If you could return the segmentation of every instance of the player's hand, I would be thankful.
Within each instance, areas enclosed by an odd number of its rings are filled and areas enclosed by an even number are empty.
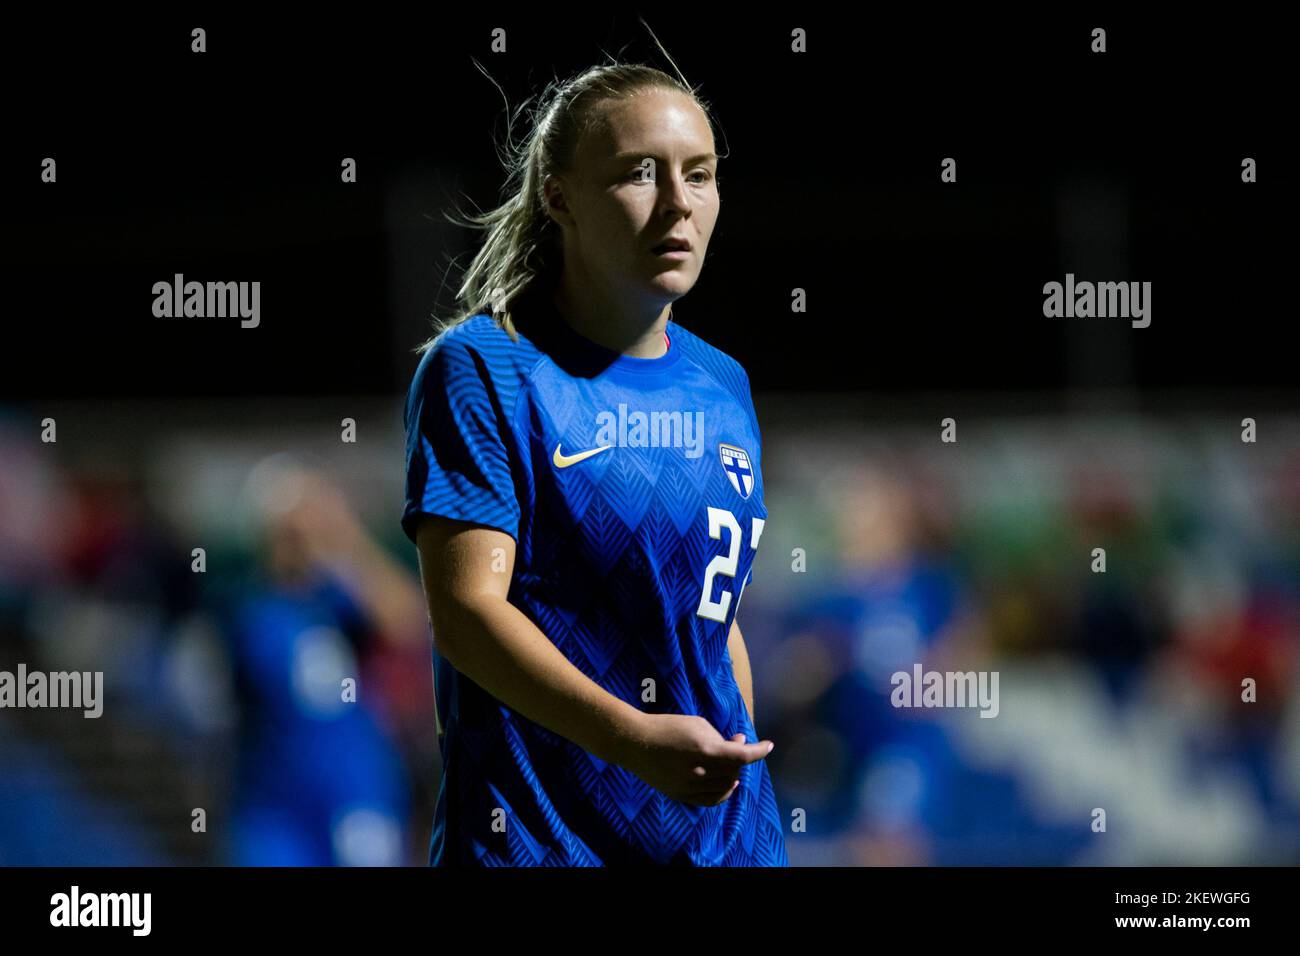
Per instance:
[[[647,714],[622,765],[651,786],[677,801],[708,806],[720,804],[735,792],[742,767],[765,757],[774,747],[774,742],[745,743],[745,735],[738,733],[728,741],[706,720],[700,716],[669,714]]]

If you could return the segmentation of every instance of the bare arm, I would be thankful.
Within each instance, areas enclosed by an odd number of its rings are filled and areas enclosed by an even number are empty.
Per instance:
[[[774,746],[771,741],[726,740],[706,719],[695,715],[645,713],[611,694],[583,674],[526,615],[507,600],[515,556],[515,539],[498,530],[430,515],[421,522],[417,532],[417,544],[436,648],[455,668],[503,703],[536,723],[568,739],[603,760],[623,767],[675,800],[713,806],[729,798],[739,784],[740,768],[765,757]]]
[[[342,558],[329,562],[338,575],[353,585],[354,591],[372,619],[377,622],[381,635],[392,643],[409,645],[421,639],[422,621],[421,592],[409,570],[398,565],[381,545],[366,536],[358,541],[355,548]]]
[[[423,598],[419,585],[407,569],[397,563],[367,531],[341,489],[320,473],[308,471],[295,478],[296,505],[276,519],[277,530],[292,535],[294,541],[301,542],[313,562],[328,569],[346,584],[349,592],[364,609],[368,620],[375,624],[382,639],[395,645],[412,646],[425,640]]]
[[[430,516],[422,521],[416,534],[420,565],[437,652],[482,688],[523,715],[610,763],[623,764],[644,714],[600,687],[570,662],[524,613],[506,600],[515,558],[515,540],[503,531]]]
[[[733,618],[733,622],[728,641],[728,649],[731,660],[736,681],[741,690],[742,696],[746,704],[752,723],[754,719],[754,710],[752,676],[748,654],[737,620]]]

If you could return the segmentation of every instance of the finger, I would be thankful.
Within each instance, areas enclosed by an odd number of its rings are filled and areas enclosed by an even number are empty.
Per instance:
[[[744,744],[731,741],[726,741],[719,749],[719,753],[715,754],[706,766],[711,766],[712,769],[730,768],[734,769],[757,761],[767,756],[774,748],[774,743],[770,741],[763,741],[751,744]]]
[[[708,767],[698,766],[692,769],[691,790],[696,791],[709,787],[716,788],[728,785],[738,777],[739,768],[731,768],[716,765]]]
[[[739,774],[719,776],[687,786],[686,792],[693,796],[718,798],[739,784],[741,778]]]
[[[712,802],[710,805],[718,805],[730,799],[736,792],[739,786],[740,781],[737,779],[734,784]]]

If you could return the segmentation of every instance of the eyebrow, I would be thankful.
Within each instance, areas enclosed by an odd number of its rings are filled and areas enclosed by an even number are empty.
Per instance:
[[[625,152],[616,155],[614,159],[619,162],[639,162],[651,154],[644,152]],[[686,164],[694,164],[699,162],[716,161],[720,158],[714,153],[710,152],[691,157],[686,160]]]

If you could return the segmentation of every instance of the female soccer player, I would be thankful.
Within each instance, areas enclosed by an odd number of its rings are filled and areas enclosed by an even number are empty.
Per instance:
[[[615,64],[596,67],[551,90],[510,170],[517,190],[502,206],[471,221],[489,232],[458,293],[464,316],[427,343],[406,399],[407,487],[402,527],[418,548],[434,639],[435,693],[444,766],[429,852],[432,865],[788,865],[782,825],[764,758],[775,745],[754,733],[751,670],[736,615],[766,519],[759,433],[746,372],[736,361],[670,320],[671,304],[691,290],[699,275],[720,205],[712,121],[693,90],[656,68]]]

